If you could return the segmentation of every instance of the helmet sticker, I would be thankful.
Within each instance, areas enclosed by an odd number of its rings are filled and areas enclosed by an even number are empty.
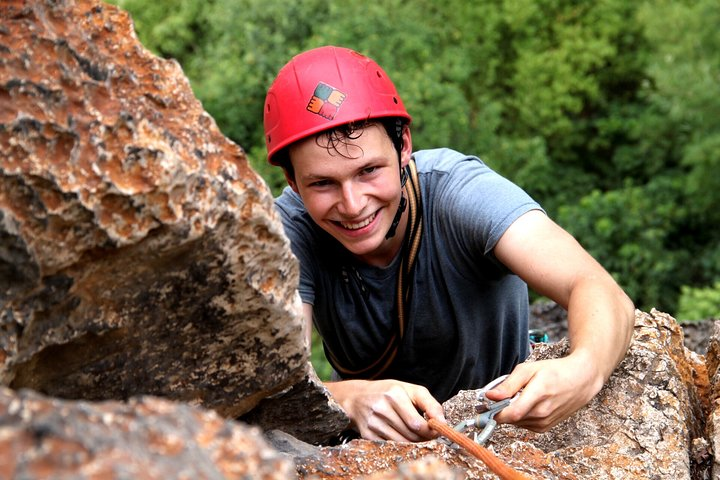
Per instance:
[[[320,81],[315,89],[313,94],[306,108],[310,112],[317,114],[328,120],[333,120],[346,97],[346,94]]]

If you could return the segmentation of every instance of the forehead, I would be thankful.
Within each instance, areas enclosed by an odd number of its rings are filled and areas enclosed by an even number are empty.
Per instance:
[[[289,151],[291,162],[296,172],[305,171],[319,171],[331,166],[337,167],[349,166],[370,161],[380,161],[387,158],[393,160],[397,158],[392,142],[384,128],[376,123],[365,128],[357,130],[348,135],[337,132],[330,135],[323,133],[299,141],[291,145]]]

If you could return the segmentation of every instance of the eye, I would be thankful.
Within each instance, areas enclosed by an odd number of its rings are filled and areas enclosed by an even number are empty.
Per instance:
[[[319,180],[309,184],[309,187],[317,187],[315,188],[324,187],[330,185],[330,181],[328,180]]]
[[[367,167],[362,170],[362,174],[371,174],[377,170],[377,167],[373,166],[369,167]]]

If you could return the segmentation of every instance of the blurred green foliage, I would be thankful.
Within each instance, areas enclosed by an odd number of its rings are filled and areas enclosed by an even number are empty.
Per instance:
[[[684,286],[682,288],[677,315],[679,319],[690,321],[709,319],[720,319],[720,280],[712,286],[701,288],[695,288]]]
[[[641,309],[653,307],[675,314],[679,300],[720,281],[720,55],[720,3],[715,0],[580,0],[443,0],[378,0],[370,3],[327,0],[116,0],[134,19],[138,36],[152,52],[179,60],[198,97],[226,135],[245,148],[252,164],[277,194],[285,183],[280,170],[266,166],[262,129],[262,107],[266,91],[279,68],[295,53],[326,43],[347,46],[375,58],[393,79],[413,117],[413,139],[415,149],[445,146],[481,156],[488,164],[526,189],[614,275]]]

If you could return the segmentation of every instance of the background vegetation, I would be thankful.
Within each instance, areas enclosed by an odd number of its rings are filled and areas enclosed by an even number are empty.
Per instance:
[[[134,17],[138,36],[154,53],[179,60],[196,93],[224,133],[246,149],[253,165],[277,194],[283,183],[280,172],[266,166],[261,119],[265,92],[279,68],[295,53],[327,43],[353,48],[375,58],[391,75],[414,119],[413,137],[416,149],[446,146],[481,156],[488,164],[526,189],[614,275],[642,310],[654,307],[676,315],[680,320],[720,317],[720,133],[720,3],[715,0],[478,0],[378,0],[371,2],[311,0],[115,0]]]

